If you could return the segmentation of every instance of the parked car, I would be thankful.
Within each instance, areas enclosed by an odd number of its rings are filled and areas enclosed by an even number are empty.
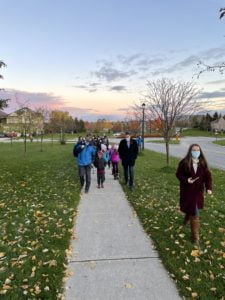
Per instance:
[[[8,132],[10,133],[6,133],[6,137],[11,137],[9,138],[17,137],[17,133],[15,132]]]
[[[5,136],[5,134],[0,132],[0,138],[4,138]]]
[[[113,136],[116,137],[120,137],[125,134],[122,132],[116,132],[118,133],[114,133]]]

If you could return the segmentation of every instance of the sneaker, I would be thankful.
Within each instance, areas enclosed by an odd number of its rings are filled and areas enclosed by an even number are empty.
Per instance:
[[[87,190],[85,190],[85,194],[88,194],[89,191]]]
[[[102,183],[101,188],[104,188],[104,185]]]
[[[98,185],[97,188],[100,188],[100,185]]]

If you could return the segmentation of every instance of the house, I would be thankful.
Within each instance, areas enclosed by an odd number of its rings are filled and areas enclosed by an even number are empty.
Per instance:
[[[7,116],[7,114],[0,110],[0,124],[6,123],[5,122]]]
[[[218,119],[214,121],[213,120],[210,124],[211,126],[211,130],[213,131],[222,132],[220,131],[225,131],[225,121],[223,117],[222,117]]]
[[[5,133],[14,131],[17,132],[22,133],[26,132],[39,134],[43,131],[44,127],[44,121],[43,116],[39,113],[37,113],[30,109],[26,107],[24,107],[20,109],[9,114],[6,114],[0,111],[0,124],[2,128]]]

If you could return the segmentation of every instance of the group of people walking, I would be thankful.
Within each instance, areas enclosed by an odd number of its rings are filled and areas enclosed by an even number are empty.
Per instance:
[[[81,187],[88,194],[91,182],[91,170],[93,166],[97,168],[97,180],[98,184],[97,188],[104,188],[105,174],[105,168],[108,164],[109,169],[112,165],[112,174],[115,180],[119,178],[119,163],[121,160],[124,171],[125,184],[129,184],[130,189],[133,190],[134,186],[134,169],[135,161],[138,155],[138,146],[136,140],[131,137],[129,132],[126,132],[125,138],[120,141],[119,145],[115,144],[112,146],[110,145],[107,137],[93,137],[87,134],[86,138],[79,137],[77,144],[74,146],[73,153],[75,157],[77,157],[79,175],[80,179]]]
[[[118,165],[121,160],[124,173],[124,183],[129,186],[130,190],[133,191],[134,187],[134,170],[135,162],[138,156],[139,149],[137,141],[131,137],[130,133],[126,131],[125,138],[120,141],[119,145],[114,144],[112,147],[109,143],[107,137],[98,138],[92,138],[89,134],[86,139],[80,138],[74,147],[73,154],[77,157],[79,174],[81,187],[88,194],[91,182],[91,168],[94,166],[97,170],[97,188],[104,188],[105,174],[105,169],[108,164],[109,169],[112,164],[112,174],[115,180],[119,178],[119,170]],[[180,183],[180,210],[185,214],[184,219],[184,225],[190,224],[193,242],[198,246],[199,245],[200,211],[204,206],[204,190],[210,195],[212,194],[212,177],[205,157],[201,148],[198,144],[191,144],[186,155],[180,162],[176,172],[176,176]]]

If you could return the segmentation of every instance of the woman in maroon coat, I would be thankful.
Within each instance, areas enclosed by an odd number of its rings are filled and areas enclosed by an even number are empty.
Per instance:
[[[202,209],[204,206],[204,192],[205,188],[208,194],[212,194],[212,184],[211,173],[208,167],[207,162],[199,145],[197,144],[192,144],[189,148],[186,156],[180,162],[177,170],[176,175],[180,182],[180,207],[181,211],[185,213],[184,224],[187,224],[190,220],[191,229],[194,243],[197,245],[199,244],[199,228],[200,224],[199,219],[199,209]]]

